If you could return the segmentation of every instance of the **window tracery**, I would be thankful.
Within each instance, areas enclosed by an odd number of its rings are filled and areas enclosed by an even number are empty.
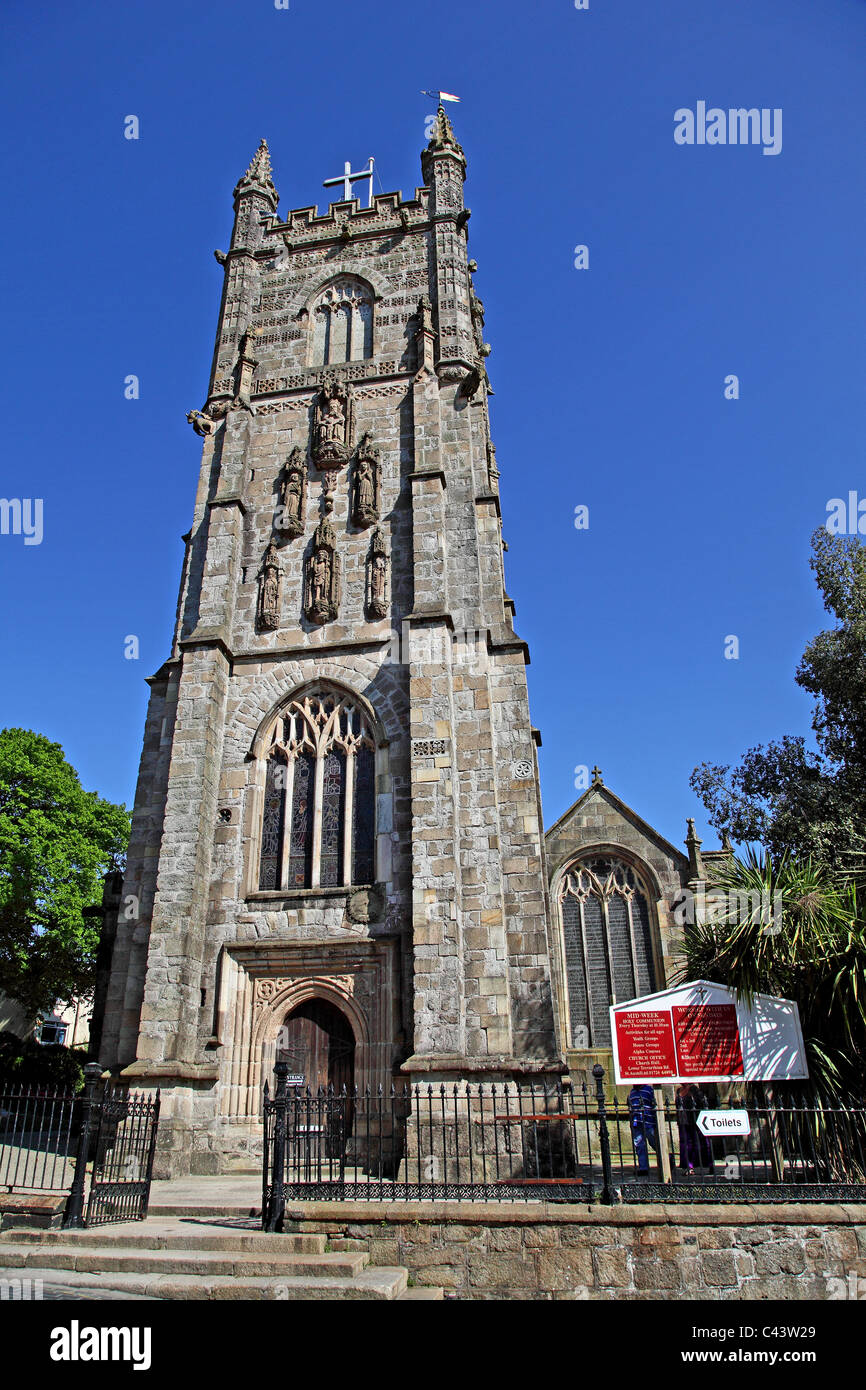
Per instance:
[[[601,1047],[611,1045],[609,1005],[654,992],[657,987],[653,958],[650,896],[638,873],[626,862],[610,855],[596,855],[572,864],[562,877],[558,893],[562,925],[571,1040],[574,1047]]]
[[[276,719],[268,747],[258,883],[260,890],[305,888],[371,883],[375,877],[375,737],[360,703],[341,692],[321,688],[299,696]]]
[[[373,292],[364,282],[352,276],[341,276],[328,285],[318,296],[313,307],[313,365],[332,365],[370,358],[373,354]]]

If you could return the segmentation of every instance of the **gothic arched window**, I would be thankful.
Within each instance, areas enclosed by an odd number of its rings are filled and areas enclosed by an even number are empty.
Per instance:
[[[341,276],[325,288],[318,296],[312,308],[313,324],[313,345],[312,366],[331,365],[369,358],[373,356],[373,292],[363,281],[351,276]]]
[[[571,1043],[575,1047],[605,1047],[611,1044],[609,1005],[654,992],[657,987],[653,959],[650,895],[638,874],[625,862],[609,855],[598,855],[572,864],[560,880],[559,897],[562,924]]]
[[[336,691],[321,689],[300,695],[276,720],[268,749],[258,882],[259,890],[282,890],[371,883],[375,880],[375,736],[359,703]]]

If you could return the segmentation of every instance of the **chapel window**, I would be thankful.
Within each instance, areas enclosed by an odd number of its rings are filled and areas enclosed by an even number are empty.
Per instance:
[[[657,987],[653,959],[650,895],[638,874],[629,864],[611,856],[597,856],[574,863],[564,875],[558,891],[563,935],[571,1044],[575,1048],[606,1047],[611,1045],[609,1010],[610,1005],[654,992]]]
[[[313,307],[313,366],[330,365],[369,358],[373,356],[373,292],[363,281],[351,276],[341,276],[325,288],[319,295]]]
[[[259,890],[284,890],[372,883],[375,879],[375,739],[367,717],[356,700],[324,688],[300,696],[277,718],[271,737],[267,760],[259,871]]]

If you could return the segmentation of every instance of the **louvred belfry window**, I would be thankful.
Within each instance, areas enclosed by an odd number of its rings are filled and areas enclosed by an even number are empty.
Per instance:
[[[653,956],[651,915],[649,894],[638,874],[625,862],[607,855],[583,859],[569,867],[560,882],[559,899],[563,934],[571,1045],[576,1048],[611,1046],[609,1006],[655,991],[657,987]]]
[[[326,688],[304,694],[277,718],[269,743],[258,884],[261,890],[284,890],[372,883],[375,879],[375,738],[363,710],[351,697]]]
[[[336,365],[373,356],[373,292],[364,282],[352,276],[340,276],[322,291],[313,307],[313,324],[312,365]]]

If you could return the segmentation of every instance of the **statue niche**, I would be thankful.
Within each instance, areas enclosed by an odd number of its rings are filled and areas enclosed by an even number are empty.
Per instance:
[[[266,549],[259,574],[259,590],[257,610],[257,628],[261,631],[273,631],[279,628],[280,606],[281,574],[276,547],[272,541]]]
[[[320,625],[336,620],[341,596],[341,562],[336,550],[336,538],[333,526],[325,516],[316,528],[310,552],[307,557],[304,598],[304,612],[309,621]]]
[[[366,594],[366,610],[369,618],[375,620],[383,618],[387,615],[390,604],[390,559],[385,538],[381,528],[377,527],[373,535],[367,559]]]
[[[313,427],[312,461],[317,468],[325,471],[342,467],[347,463],[351,452],[353,417],[352,401],[347,386],[337,378],[331,378],[325,381],[315,407]]]
[[[354,478],[352,520],[356,526],[365,527],[379,519],[380,450],[372,445],[372,435],[365,433],[360,443],[354,466]]]
[[[292,451],[285,463],[279,486],[279,501],[274,520],[274,529],[280,535],[291,539],[303,534],[306,508],[306,488],[307,474],[305,456],[301,448],[296,446]]]

